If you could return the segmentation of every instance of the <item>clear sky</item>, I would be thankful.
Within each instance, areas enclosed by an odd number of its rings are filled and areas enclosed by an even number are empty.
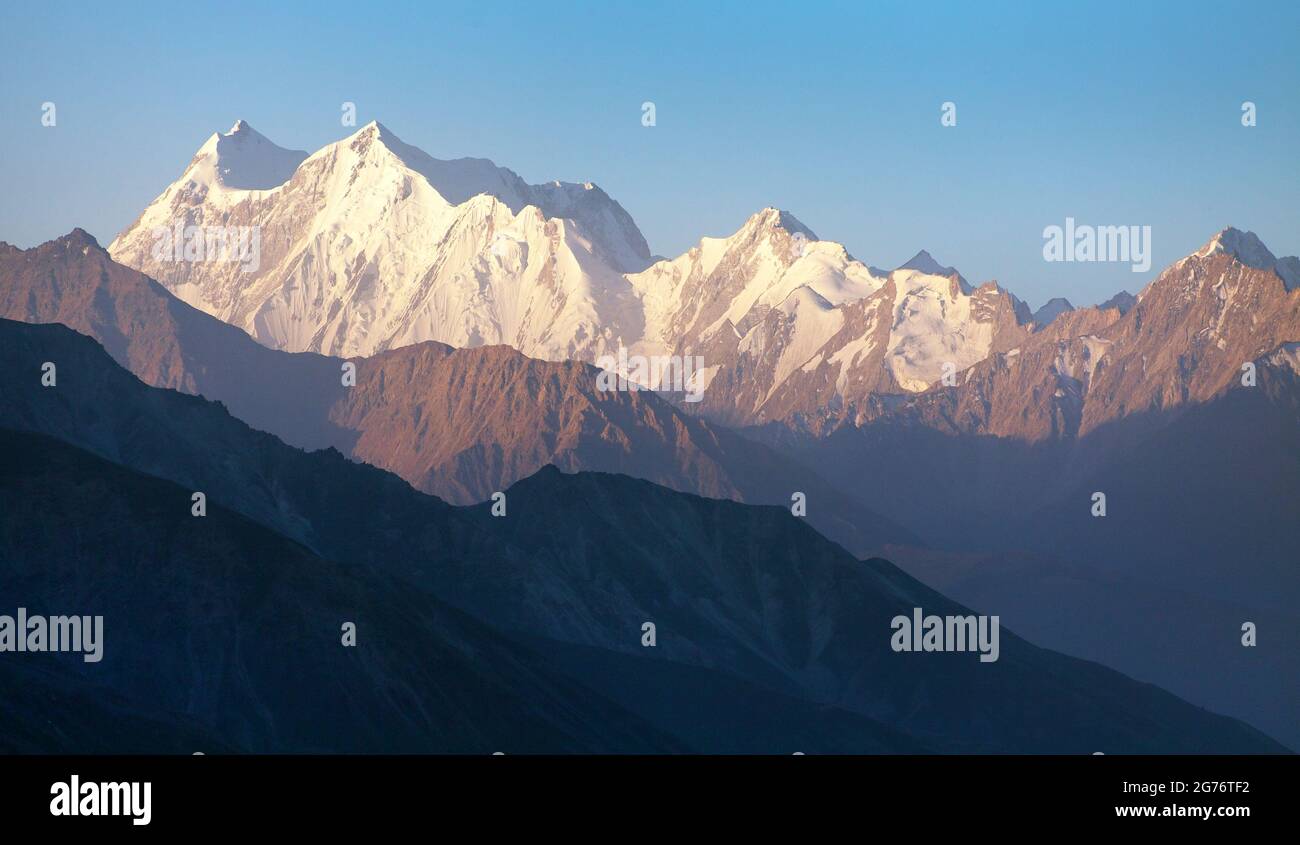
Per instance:
[[[824,239],[838,240],[869,265],[895,267],[922,247],[975,282],[995,278],[1035,306],[1054,294],[1084,305],[1145,284],[1160,267],[1190,252],[1227,224],[1254,231],[1279,255],[1300,253],[1300,2],[1213,2],[711,3],[330,3],[60,3],[7,0],[0,7],[0,239],[26,247],[82,226],[105,244],[182,171],[203,140],[242,118],[280,145],[309,151],[353,132],[340,125],[340,103],[356,102],[359,126],[373,118],[436,157],[483,156],[534,182],[558,179],[598,182],[634,216],[656,254],[677,255],[703,235],[727,235],[763,205],[788,209]],[[1152,226],[1153,270],[1137,275],[1125,264],[1046,263],[1042,230],[1070,216],[1083,224]],[[956,103],[957,126],[939,125],[944,101]],[[1242,127],[1242,101],[1256,103],[1257,126]],[[41,126],[42,102],[56,103],[57,126]],[[641,124],[642,102],[656,103],[656,127]]]

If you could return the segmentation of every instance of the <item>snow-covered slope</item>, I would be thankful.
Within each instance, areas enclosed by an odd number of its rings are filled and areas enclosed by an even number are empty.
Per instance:
[[[967,285],[966,281],[955,268],[941,265],[933,258],[929,252],[923,249],[918,252],[913,258],[898,267],[899,270],[913,270],[927,275],[942,276],[947,277],[957,275],[962,285]]]
[[[272,188],[286,181],[308,155],[303,151],[281,148],[254,130],[244,120],[239,120],[224,134],[214,133],[196,155],[186,173],[188,180],[211,191],[234,190],[264,190]]]
[[[899,394],[924,390],[950,370],[954,375],[997,350],[1008,348],[1027,330],[1028,308],[992,283],[972,290],[954,269],[942,267],[923,251],[905,267],[889,273],[873,270],[848,254],[840,244],[821,241],[789,213],[768,208],[753,216],[730,238],[706,238],[685,254],[628,277],[645,306],[648,351],[701,355],[710,379],[702,408],[713,417],[737,424],[772,420],[833,414],[873,393]]]
[[[634,223],[621,207],[593,184],[529,186],[513,173],[481,159],[435,160],[375,122],[303,159],[280,184],[270,184],[285,171],[285,153],[241,123],[231,135],[213,137],[178,180],[109,246],[116,259],[153,276],[190,304],[241,327],[268,346],[294,351],[311,350],[343,355],[364,354],[429,338],[460,346],[505,342],[533,356],[552,359],[592,357],[609,338],[640,336],[623,272],[648,265],[650,253]],[[154,249],[159,231],[179,226],[248,228],[258,236],[256,261],[185,261]],[[244,135],[261,140],[233,148],[229,141]],[[241,175],[235,183],[221,175],[228,171]]]

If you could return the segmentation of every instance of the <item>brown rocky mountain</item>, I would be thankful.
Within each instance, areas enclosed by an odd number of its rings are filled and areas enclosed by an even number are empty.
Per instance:
[[[898,402],[874,397],[849,422],[859,425],[886,417],[946,432],[1016,438],[1025,441],[1082,437],[1121,419],[1207,401],[1243,376],[1243,366],[1300,337],[1300,289],[1286,259],[1276,260],[1253,234],[1226,228],[1200,250],[1165,269],[1129,308],[1084,308],[1061,313],[1040,331],[1022,336],[1014,346],[997,351],[958,376],[956,386],[936,385],[919,395]]]
[[[722,427],[683,412],[651,391],[622,392],[597,389],[597,369],[577,362],[541,362],[501,346],[458,350],[429,341],[350,361],[356,367],[356,387],[342,386],[343,360],[310,353],[286,353],[262,347],[241,331],[182,303],[154,281],[113,261],[86,232],[78,231],[27,251],[0,244],[0,316],[25,322],[60,322],[99,340],[112,356],[146,383],[216,398],[247,423],[306,449],[331,446],[352,457],[395,472],[421,490],[461,504],[480,501],[550,463],[568,471],[595,470],[631,474],[681,491],[754,503],[789,505],[794,491],[806,494],[812,524],[856,554],[865,555],[886,542],[917,542],[914,535],[860,507],[855,500],[773,450]]]

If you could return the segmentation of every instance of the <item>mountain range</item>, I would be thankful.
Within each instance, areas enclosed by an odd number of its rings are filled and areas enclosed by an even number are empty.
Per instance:
[[[992,281],[976,287],[923,251],[891,273],[867,266],[834,242],[824,242],[788,212],[764,208],[727,238],[707,238],[676,259],[653,260],[635,223],[619,205],[591,183],[528,186],[512,172],[481,159],[435,160],[375,122],[309,156],[281,149],[240,120],[228,133],[212,135],[182,174],[107,249],[116,260],[150,275],[187,303],[241,328],[270,348],[352,357],[432,340],[460,348],[505,343],[533,359],[590,361],[624,348],[633,354],[701,356],[702,413],[728,425],[792,424],[815,428],[876,413],[882,397],[907,396],[946,387],[942,379],[1040,345],[1048,338],[1073,341],[1062,367],[1101,351],[1084,339],[1124,317],[1120,332],[1143,321],[1128,314],[1140,299],[1123,292],[1095,309],[1076,309],[1059,299],[1036,311]],[[250,271],[237,262],[178,260],[157,250],[158,236],[177,227],[254,227],[262,241],[259,267]],[[1168,272],[1217,256],[1272,280],[1273,293],[1290,293],[1300,281],[1300,259],[1276,259],[1253,234],[1229,228]],[[1141,334],[1156,345],[1170,339],[1170,331],[1224,330],[1210,313],[1184,314],[1170,296],[1168,316],[1183,327],[1153,327]],[[1198,396],[1222,379],[1218,370],[1199,375]],[[1068,426],[1071,408],[1039,410]],[[1228,311],[1248,308],[1248,297],[1221,302]],[[1286,336],[1292,323],[1272,320],[1269,328]],[[1063,371],[1067,395],[1080,379]],[[1121,391],[1146,389],[1134,383],[1117,385]]]
[[[13,365],[0,377],[0,417],[5,423],[3,558],[8,561],[5,593],[38,607],[69,602],[106,618],[106,655],[94,670],[69,659],[22,681],[53,698],[88,675],[145,722],[102,743],[113,750],[140,748],[149,729],[179,723],[185,740],[209,734],[229,750],[476,749],[645,751],[714,750],[847,751],[1281,751],[1262,734],[1099,666],[1038,649],[1003,630],[999,661],[986,664],[964,653],[906,654],[889,649],[890,618],[919,606],[940,615],[966,612],[881,559],[858,561],[784,510],[701,498],[618,475],[543,471],[506,490],[509,513],[496,518],[485,505],[455,509],[380,470],[347,461],[332,450],[304,452],[249,428],[209,400],[147,386],[119,367],[97,343],[64,327],[0,321],[0,350]],[[334,637],[352,619],[367,649],[349,653]],[[497,734],[496,720],[515,721],[510,702],[535,701],[530,717]],[[57,362],[58,385],[41,386],[42,361]],[[192,516],[194,490],[205,492],[211,512]],[[641,644],[646,620],[658,626],[653,650]],[[63,747],[47,730],[36,742]]]
[[[270,348],[352,357],[433,339],[459,348],[504,343],[535,359],[593,361],[622,347],[637,355],[703,355],[707,411],[726,422],[754,422],[881,392],[920,391],[939,379],[944,361],[962,369],[1017,342],[1033,325],[1028,307],[992,283],[973,290],[960,275],[923,252],[891,274],[863,265],[838,244],[822,241],[788,212],[764,208],[727,238],[707,238],[678,258],[652,261],[640,231],[619,205],[591,183],[527,186],[512,172],[480,159],[436,160],[375,122],[287,168],[294,158],[240,121],[229,133],[212,135],[180,177],[107,247],[115,259],[156,279],[184,301],[242,329]],[[252,269],[235,262],[181,260],[158,248],[159,235],[179,227],[250,227],[261,233],[260,262]]]
[[[221,515],[217,544],[235,575],[222,601],[239,627],[250,595],[271,591],[249,549],[272,548],[303,597],[300,620],[338,616],[360,589],[396,603],[391,632],[418,647],[494,655],[464,682],[508,702],[543,697],[516,744],[525,749],[769,752],[774,744],[824,751],[1124,751],[1282,750],[1272,739],[1089,662],[1101,663],[1250,724],[1298,748],[1300,549],[1300,260],[1276,257],[1253,233],[1228,227],[1139,290],[1084,308],[1057,297],[1035,310],[993,281],[975,285],[925,251],[891,271],[864,264],[780,209],[763,208],[728,237],[706,238],[677,258],[655,257],[624,208],[592,183],[532,184],[484,159],[435,160],[375,122],[313,154],[281,148],[242,122],[208,140],[172,185],[105,249],[82,230],[26,251],[0,242],[0,343],[13,366],[0,384],[0,422],[11,451],[46,456],[48,474],[28,462],[5,482],[14,502],[41,489],[84,512],[86,490],[123,489],[124,520],[172,533],[158,503],[204,489]],[[110,676],[90,720],[133,714],[124,739],[264,750],[322,748],[327,722],[269,715],[240,735],[218,713],[292,699],[263,665],[234,665],[218,697],[140,703],[155,693],[130,672]],[[436,717],[468,726],[460,738],[429,731],[430,715],[406,705],[435,693],[420,673],[409,694],[341,709],[350,748],[476,749],[513,711],[473,712],[468,690]],[[141,606],[209,592],[201,549],[176,541],[166,551],[90,513],[78,531],[124,553],[106,564]],[[966,655],[892,653],[879,632],[896,612],[965,606],[1000,617],[1011,631],[1085,661],[1038,648],[1004,630],[1003,659],[986,668]],[[83,579],[83,595],[99,595],[94,571],[39,571],[37,549],[89,562],[94,555],[22,530],[36,514],[17,506],[4,538],[27,583],[56,596],[60,580]],[[695,403],[652,377],[638,390],[610,390],[600,369],[618,351],[634,356],[699,356]],[[20,680],[67,709],[83,697],[82,667],[38,666]],[[130,569],[129,555],[184,561],[185,580],[164,583]],[[231,231],[252,235],[253,250],[227,261],[201,250]],[[393,688],[414,652],[384,653],[369,680]],[[353,669],[336,654],[306,668],[308,688]],[[38,389],[42,361],[58,361],[59,387]],[[25,720],[20,748],[56,741]],[[220,662],[239,658],[184,624]],[[639,644],[642,622],[660,626],[656,648]],[[185,659],[170,651],[161,662],[179,675]],[[509,515],[495,517],[487,500],[503,496]],[[1259,628],[1258,644],[1242,645],[1244,624]],[[381,741],[374,711],[395,724]],[[319,586],[293,572],[321,570]]]
[[[61,322],[100,341],[117,362],[149,384],[218,399],[243,421],[301,448],[333,447],[349,456],[395,472],[417,488],[458,504],[478,502],[544,466],[626,473],[687,492],[761,504],[790,504],[792,492],[802,492],[815,503],[809,518],[821,531],[862,556],[886,543],[917,543],[915,534],[873,514],[851,497],[771,448],[684,412],[652,391],[625,392],[598,390],[596,368],[576,362],[546,362],[528,358],[506,346],[456,349],[431,341],[349,361],[356,366],[356,386],[343,387],[343,360],[311,353],[287,353],[263,348],[244,333],[182,303],[147,276],[115,263],[91,236],[79,230],[29,251],[0,244],[0,316],[29,322]]]
[[[995,608],[1040,642],[1113,665],[1210,706],[1241,715],[1294,743],[1300,740],[1294,716],[1300,706],[1297,616],[1300,482],[1300,389],[1294,352],[1300,333],[1300,294],[1282,263],[1249,234],[1226,229],[1195,253],[1163,270],[1128,310],[1079,309],[1065,313],[1015,348],[989,356],[962,374],[955,386],[940,385],[901,401],[878,397],[851,416],[828,417],[819,430],[772,424],[748,430],[848,490],[868,507],[918,534],[925,549],[889,548],[888,555],[914,575],[982,609]],[[1268,647],[1243,648],[1239,641],[1242,624],[1263,619],[1278,640]],[[1092,513],[1096,493],[1107,496],[1105,517]],[[860,481],[890,479],[885,489]]]

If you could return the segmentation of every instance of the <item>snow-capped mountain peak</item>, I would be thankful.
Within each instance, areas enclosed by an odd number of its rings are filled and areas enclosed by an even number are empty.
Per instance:
[[[592,182],[568,183],[555,180],[535,185],[529,184],[513,171],[484,158],[439,159],[404,141],[379,121],[371,121],[351,136],[324,148],[311,156],[337,155],[337,148],[346,148],[362,158],[386,157],[422,177],[449,205],[458,206],[481,194],[491,195],[517,215],[529,206],[536,206],[547,218],[565,218],[577,221],[593,240],[595,247],[616,270],[633,272],[648,266],[651,260],[649,248],[632,219],[618,203]]]
[[[1243,264],[1258,269],[1273,270],[1282,281],[1286,291],[1291,291],[1300,286],[1300,260],[1293,256],[1277,258],[1253,232],[1227,227],[1218,233],[1204,246],[1193,255],[1202,259],[1218,254],[1228,254]]]
[[[182,179],[210,189],[226,189],[239,191],[272,189],[286,182],[307,156],[306,152],[281,148],[255,130],[245,120],[239,119],[227,133],[214,133],[196,154]]]
[[[757,229],[779,229],[792,236],[801,235],[809,241],[815,241],[820,240],[813,231],[794,216],[791,212],[768,206],[751,216],[747,225]]]
[[[436,159],[417,147],[406,143],[388,128],[377,121],[371,121],[351,136],[326,147],[315,155],[329,154],[331,147],[345,146],[361,157],[384,155],[393,157],[404,166],[421,175],[449,204],[458,205],[479,194],[488,194],[495,197],[517,214],[528,203],[525,195],[528,187],[514,172],[497,166],[488,159],[466,158],[451,160]]]
[[[895,269],[902,270],[915,270],[929,275],[946,276],[960,275],[955,268],[941,265],[931,255],[928,251],[922,249],[908,261]]]
[[[1246,265],[1260,269],[1272,269],[1278,260],[1255,234],[1249,231],[1242,231],[1232,227],[1227,227],[1218,233],[1195,254],[1199,257],[1205,257],[1218,253],[1226,253],[1233,256]]]
[[[282,150],[240,120],[229,132],[208,139],[180,180],[172,184],[109,248],[115,258],[156,278],[186,302],[241,327],[270,347],[352,355],[435,338],[459,346],[506,343],[539,358],[582,358],[632,333],[623,272],[640,270],[651,262],[647,244],[627,212],[592,183],[528,185],[515,173],[486,159],[435,159],[375,120],[310,155]],[[235,262],[195,251],[181,261],[178,250],[156,250],[156,234],[179,226],[256,232],[255,249]]]
[[[268,347],[351,356],[432,340],[460,347],[505,343],[534,358],[594,360],[623,346],[634,354],[703,356],[703,380],[718,379],[705,402],[719,417],[744,421],[782,416],[797,409],[850,405],[873,393],[921,392],[953,368],[964,370],[997,349],[1013,347],[1029,330],[1023,304],[991,283],[973,291],[957,272],[923,251],[895,272],[875,272],[836,242],[823,241],[793,214],[775,207],[761,208],[729,236],[704,238],[679,257],[655,261],[631,217],[592,181],[530,183],[486,158],[436,159],[374,121],[303,158],[274,189],[235,190],[219,179],[210,190],[187,173],[109,246],[113,257],[154,277],[190,304],[244,329]],[[245,264],[155,256],[151,232],[183,222],[188,225],[249,227],[260,233],[259,255]],[[242,121],[195,158],[216,167],[242,150],[278,149]]]
[[[975,290],[932,259],[888,273],[876,271],[851,256],[841,244],[816,240],[810,229],[789,213],[768,207],[751,216],[734,234],[724,238],[705,238],[687,253],[628,277],[645,307],[648,352],[691,350],[702,355],[712,384],[703,399],[705,412],[728,422],[754,423],[820,408],[844,408],[876,392],[894,393],[922,391],[941,378],[950,366],[962,371],[987,356],[992,348],[1010,347],[1028,332],[1025,306],[992,283]]]

